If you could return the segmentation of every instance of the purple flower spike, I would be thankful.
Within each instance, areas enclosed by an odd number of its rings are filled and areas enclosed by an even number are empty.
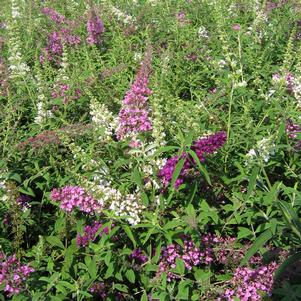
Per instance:
[[[212,154],[222,147],[226,141],[227,136],[225,131],[220,131],[215,134],[204,137],[194,142],[191,148],[194,151],[201,162],[205,162],[205,154]],[[177,164],[179,160],[177,155],[169,159],[168,159],[166,163],[162,169],[158,172],[158,176],[161,180],[164,187],[167,187],[171,181]],[[185,178],[189,169],[194,167],[194,160],[188,155],[185,152],[181,154],[181,158],[186,158],[182,169],[178,178],[175,183],[175,188],[178,188],[185,180]]]
[[[70,212],[77,208],[81,211],[90,214],[101,211],[102,207],[101,204],[90,195],[88,195],[82,187],[76,186],[66,186],[60,189],[53,189],[51,193],[51,199],[55,201],[60,201],[60,208],[65,211]]]
[[[103,23],[100,18],[96,15],[94,11],[92,10],[90,13],[89,20],[88,18],[87,24],[87,28],[88,36],[86,40],[88,44],[93,45],[100,44],[101,40],[101,36],[104,31],[104,27]]]
[[[144,132],[148,131],[152,129],[152,124],[150,119],[148,115],[149,113],[147,103],[148,97],[152,92],[148,87],[151,59],[151,54],[150,50],[147,52],[139,70],[136,76],[136,78],[130,89],[126,94],[121,109],[119,113],[119,125],[117,131],[117,138],[120,140],[137,133]]]

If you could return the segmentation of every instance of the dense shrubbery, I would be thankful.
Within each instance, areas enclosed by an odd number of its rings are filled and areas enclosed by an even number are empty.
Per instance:
[[[1,248],[0,253],[0,300],[182,300],[301,300],[300,248],[301,238],[300,205],[301,93],[301,8],[299,1],[221,0],[102,0],[86,1],[82,0],[40,1],[11,0],[3,2],[0,14],[0,136],[1,140],[0,181]]]

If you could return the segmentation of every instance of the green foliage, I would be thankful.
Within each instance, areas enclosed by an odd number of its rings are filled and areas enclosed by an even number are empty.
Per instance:
[[[232,276],[241,268],[255,269],[273,262],[277,265],[273,289],[259,292],[261,300],[301,300],[300,248],[301,236],[300,152],[301,54],[301,11],[299,1],[207,0],[159,0],[30,1],[3,1],[0,13],[0,231],[0,271],[9,255],[16,254],[17,259],[36,269],[22,282],[20,293],[9,295],[5,281],[0,280],[0,300],[142,300],[216,300],[228,290],[234,290],[233,300],[240,300]],[[122,139],[118,138],[119,113],[123,105],[123,100],[149,54],[151,58],[148,87],[153,91],[147,99],[147,108],[152,124],[152,130]],[[54,200],[53,191],[67,186],[79,186],[101,206],[102,210],[88,214],[77,209],[64,211],[59,200]],[[196,141],[218,131],[226,131],[227,141],[220,149],[201,158],[193,146]],[[101,18],[105,29],[98,45],[90,45],[87,41],[87,19],[96,14]],[[158,173],[169,158],[179,156],[170,180],[165,186]],[[65,33],[81,38],[77,46],[62,37]],[[51,41],[60,51],[49,60],[52,52]],[[45,7],[55,9],[60,15],[42,12]],[[174,185],[181,176],[186,179],[178,188]],[[198,260],[188,257],[198,249]],[[54,33],[59,33],[58,44],[52,41]],[[190,160],[190,168],[185,170],[186,160]],[[188,251],[188,242],[192,243],[192,250]],[[288,129],[291,122],[296,129]],[[65,20],[55,22],[55,17]]]

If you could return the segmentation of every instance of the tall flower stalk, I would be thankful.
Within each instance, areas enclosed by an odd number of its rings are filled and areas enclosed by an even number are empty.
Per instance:
[[[119,113],[119,125],[117,129],[117,137],[120,141],[128,137],[133,138],[136,134],[148,131],[152,129],[152,123],[149,116],[149,111],[147,101],[149,96],[152,92],[148,87],[149,80],[149,76],[151,71],[151,48],[149,47],[141,64],[141,66],[136,76],[135,80],[130,89],[126,93],[125,97],[123,101],[121,109]]]

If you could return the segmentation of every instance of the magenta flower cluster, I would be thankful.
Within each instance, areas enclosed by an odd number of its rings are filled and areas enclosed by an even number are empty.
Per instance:
[[[86,40],[88,44],[93,45],[99,44],[101,41],[101,35],[103,34],[104,30],[104,25],[100,18],[96,15],[94,11],[92,10],[89,15],[90,15],[87,21],[87,30],[88,36]]]
[[[71,29],[63,26],[67,25],[71,25],[71,22],[65,18],[66,17],[53,10],[52,8],[44,7],[41,12],[50,17],[51,20],[56,23],[59,27],[57,31],[50,33],[47,40],[47,44],[40,55],[40,63],[43,64],[45,60],[52,61],[59,64],[59,60],[63,53],[63,45],[73,46],[78,45],[81,41],[80,36],[72,34]]]
[[[298,139],[298,133],[300,136],[301,132],[301,129],[299,125],[295,123],[290,119],[289,118],[286,122],[286,132],[287,136],[292,143],[295,150],[297,151],[301,150],[301,139]]]
[[[92,226],[88,225],[84,227],[84,231],[83,235],[77,234],[76,241],[77,246],[79,247],[83,246],[83,247],[88,245],[90,243],[88,242],[93,242],[96,238],[95,236],[102,226],[103,225],[99,222],[94,222]],[[102,229],[98,235],[100,237],[101,237],[103,233],[108,234],[109,232],[108,226],[107,228],[106,226],[103,230]]]
[[[286,131],[288,138],[293,139],[297,138],[297,134],[301,133],[301,129],[299,125],[294,123],[293,122],[292,120],[288,119],[286,122]]]
[[[278,264],[275,262],[271,262],[271,263],[257,267],[253,269],[248,267],[238,267],[235,271],[233,279],[231,281],[231,288],[227,288],[219,300],[234,301],[234,297],[238,297],[242,301],[253,301],[262,300],[261,293],[266,293],[270,295],[272,290],[273,284],[273,275],[277,268],[278,268]]]
[[[190,149],[194,151],[201,162],[205,162],[205,157],[207,154],[211,154],[215,152],[225,144],[226,140],[226,132],[221,131],[214,134],[201,138],[193,143]],[[175,156],[170,158],[159,172],[158,175],[164,187],[167,187],[171,181],[177,164],[179,160],[179,156]],[[188,153],[183,152],[180,157],[185,159],[184,165],[177,180],[176,181],[174,186],[177,188],[185,181],[186,176],[189,169],[194,168],[195,163],[192,157]]]
[[[288,73],[288,75],[287,73],[285,77],[286,83],[286,84],[288,91],[292,93],[294,89],[294,82],[295,78],[293,74],[292,73]]]
[[[40,62],[42,65],[45,61],[45,59],[52,61],[56,63],[59,63],[59,59],[60,59],[63,53],[63,44],[70,46],[74,46],[79,45],[81,41],[80,37],[76,35],[72,35],[70,30],[65,28],[63,28],[58,31],[55,31],[51,33],[48,37],[48,42],[46,46],[40,56]]]
[[[69,84],[58,83],[55,88],[55,89],[51,94],[52,98],[54,98],[54,99],[62,97],[63,99],[63,103],[66,104],[73,100],[77,100],[81,95],[82,94],[80,89],[75,89],[73,95],[67,95],[71,93],[70,92],[71,88]]]
[[[60,202],[60,208],[65,211],[70,212],[76,209],[76,208],[85,213],[92,214],[95,212],[99,212],[102,210],[102,206],[98,203],[99,202],[90,195],[85,192],[84,188],[77,186],[66,186],[60,189],[53,189],[51,192],[51,200]]]
[[[23,210],[29,209],[31,207],[29,203],[30,199],[31,200],[30,196],[23,194],[21,194],[16,200],[16,202],[20,207]]]
[[[3,288],[5,293],[10,297],[21,292],[24,288],[24,283],[31,273],[34,272],[34,269],[27,265],[23,265],[17,258],[16,255],[11,255],[13,256],[6,257],[4,253],[0,251],[0,284]]]
[[[117,131],[117,138],[121,140],[136,133],[148,131],[152,129],[152,124],[150,119],[148,115],[149,113],[147,103],[148,97],[152,92],[148,87],[150,71],[151,71],[151,52],[147,50],[145,57],[137,74],[134,82],[131,86],[130,90],[126,92],[126,94],[122,104],[122,107],[119,113],[119,125]]]
[[[66,22],[67,21],[65,17],[53,9],[48,7],[43,7],[41,10],[42,13],[47,16],[54,22],[57,24],[62,24]]]
[[[164,272],[166,272],[168,282],[179,277],[170,271],[171,269],[176,268],[176,258],[183,260],[185,267],[189,270],[191,270],[193,266],[196,266],[203,262],[203,255],[200,249],[196,247],[193,241],[185,239],[183,243],[184,243],[184,247],[177,244],[172,244],[168,246],[163,248],[161,252],[161,258],[159,264],[158,275],[160,275]]]
[[[142,251],[141,248],[137,248],[133,250],[129,257],[132,261],[133,259],[136,264],[145,264],[143,263],[147,262],[148,258]]]
[[[95,282],[91,287],[89,291],[94,294],[98,296],[101,300],[105,300],[107,296],[107,291],[108,289],[105,283],[103,282]]]

